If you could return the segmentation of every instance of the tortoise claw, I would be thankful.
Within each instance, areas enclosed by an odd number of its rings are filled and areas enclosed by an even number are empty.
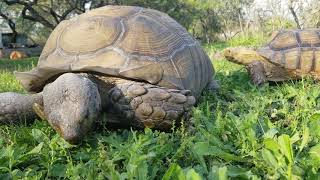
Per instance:
[[[252,83],[256,85],[256,86],[260,86],[267,82],[266,73],[262,62],[258,61],[254,61],[251,63],[246,67],[250,76]]]

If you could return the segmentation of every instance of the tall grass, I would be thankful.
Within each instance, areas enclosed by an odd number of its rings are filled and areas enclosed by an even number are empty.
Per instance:
[[[263,46],[269,40],[269,36],[264,33],[260,32],[262,33],[248,33],[240,34],[237,36],[230,39],[227,43],[228,46],[231,47],[241,46],[248,47],[252,47],[257,48]]]

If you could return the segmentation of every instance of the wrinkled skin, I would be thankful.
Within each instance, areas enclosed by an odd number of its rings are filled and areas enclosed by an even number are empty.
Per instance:
[[[116,127],[131,127],[142,128],[146,127],[164,130],[169,130],[174,123],[178,123],[182,119],[187,119],[190,111],[192,107],[196,102],[195,98],[189,90],[184,90],[170,89],[146,83],[127,80],[118,78],[85,74],[66,73],[60,76],[53,82],[48,84],[44,87],[43,92],[33,95],[22,95],[15,93],[4,93],[0,94],[0,110],[0,116],[1,124],[12,122],[21,122],[21,114],[28,114],[23,118],[28,121],[32,121],[36,114],[42,118],[47,120],[52,127],[67,141],[73,144],[79,143],[83,137],[91,131],[99,120],[102,113],[107,113],[108,125]],[[212,83],[209,87],[214,89],[216,83]]]
[[[42,93],[31,95],[25,95],[17,93],[11,92],[4,92],[6,93],[1,93],[0,98],[1,96],[0,107],[0,124],[7,124],[11,123],[14,124],[20,122],[24,122],[28,123],[32,122],[32,120],[36,118],[36,115],[31,108],[34,103],[42,104]]]

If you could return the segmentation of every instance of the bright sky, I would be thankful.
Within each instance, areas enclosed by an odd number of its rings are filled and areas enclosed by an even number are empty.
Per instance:
[[[278,14],[276,15],[287,17],[291,19],[292,17],[290,13],[289,14],[288,4],[288,0],[255,0],[252,6],[248,11],[249,11],[248,14],[250,18],[254,18],[257,14],[261,12],[261,10],[267,13],[269,12],[271,16],[271,12],[274,16],[274,14]],[[309,0],[305,0],[304,2],[311,1]]]
[[[288,11],[288,0],[255,0],[253,5],[254,9],[259,9],[268,10],[272,8],[273,9],[279,9],[279,10],[284,12]]]
[[[258,7],[265,10],[269,8],[271,8],[269,7],[273,5],[272,4],[277,8],[281,9],[283,11],[288,11],[288,4],[289,0],[255,0],[254,5],[255,3],[255,7]],[[299,5],[304,6],[305,6],[311,2],[313,1],[311,0],[305,0],[301,1],[302,0],[296,2],[300,2],[301,4]],[[277,3],[271,3],[273,2],[279,2]]]

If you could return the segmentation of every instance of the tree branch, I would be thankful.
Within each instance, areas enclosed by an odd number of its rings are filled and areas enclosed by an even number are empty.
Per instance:
[[[298,29],[301,29],[301,26],[297,15],[294,9],[293,4],[293,0],[290,0],[289,3],[289,9],[291,13],[294,18],[294,20],[296,24]]]
[[[57,25],[60,21],[59,20],[59,18],[60,18],[58,14],[51,8],[50,7],[50,11],[51,17],[52,15]]]
[[[0,16],[5,20],[6,20],[9,26],[12,31],[13,35],[12,39],[14,43],[16,42],[16,38],[18,34],[16,30],[16,25],[14,21],[5,14],[4,13],[0,11]]]
[[[3,0],[3,2],[10,6],[15,4],[23,6],[22,13],[22,18],[27,19],[31,21],[38,22],[47,27],[51,29],[54,29],[56,25],[58,25],[61,21],[65,20],[70,13],[77,9],[77,5],[83,1],[86,1],[84,0],[68,1],[70,6],[69,8],[64,11],[62,15],[59,15],[54,9],[52,0],[50,7],[38,4],[38,0],[29,1],[19,0]],[[48,18],[48,16],[50,17],[51,16],[54,21],[50,23],[50,18]],[[37,9],[33,7],[35,6],[41,9],[37,11]],[[42,15],[41,12],[45,13],[47,15]]]
[[[38,22],[47,27],[51,29],[54,29],[55,25],[52,24],[44,18],[32,8],[31,9],[26,6],[25,6],[22,11],[22,16],[25,20],[26,19],[33,21]],[[33,16],[27,15],[27,11],[29,11],[32,15]]]
[[[75,10],[76,10],[77,6],[75,3],[73,6],[72,6],[63,13],[60,18],[60,21],[65,20],[70,13]]]

